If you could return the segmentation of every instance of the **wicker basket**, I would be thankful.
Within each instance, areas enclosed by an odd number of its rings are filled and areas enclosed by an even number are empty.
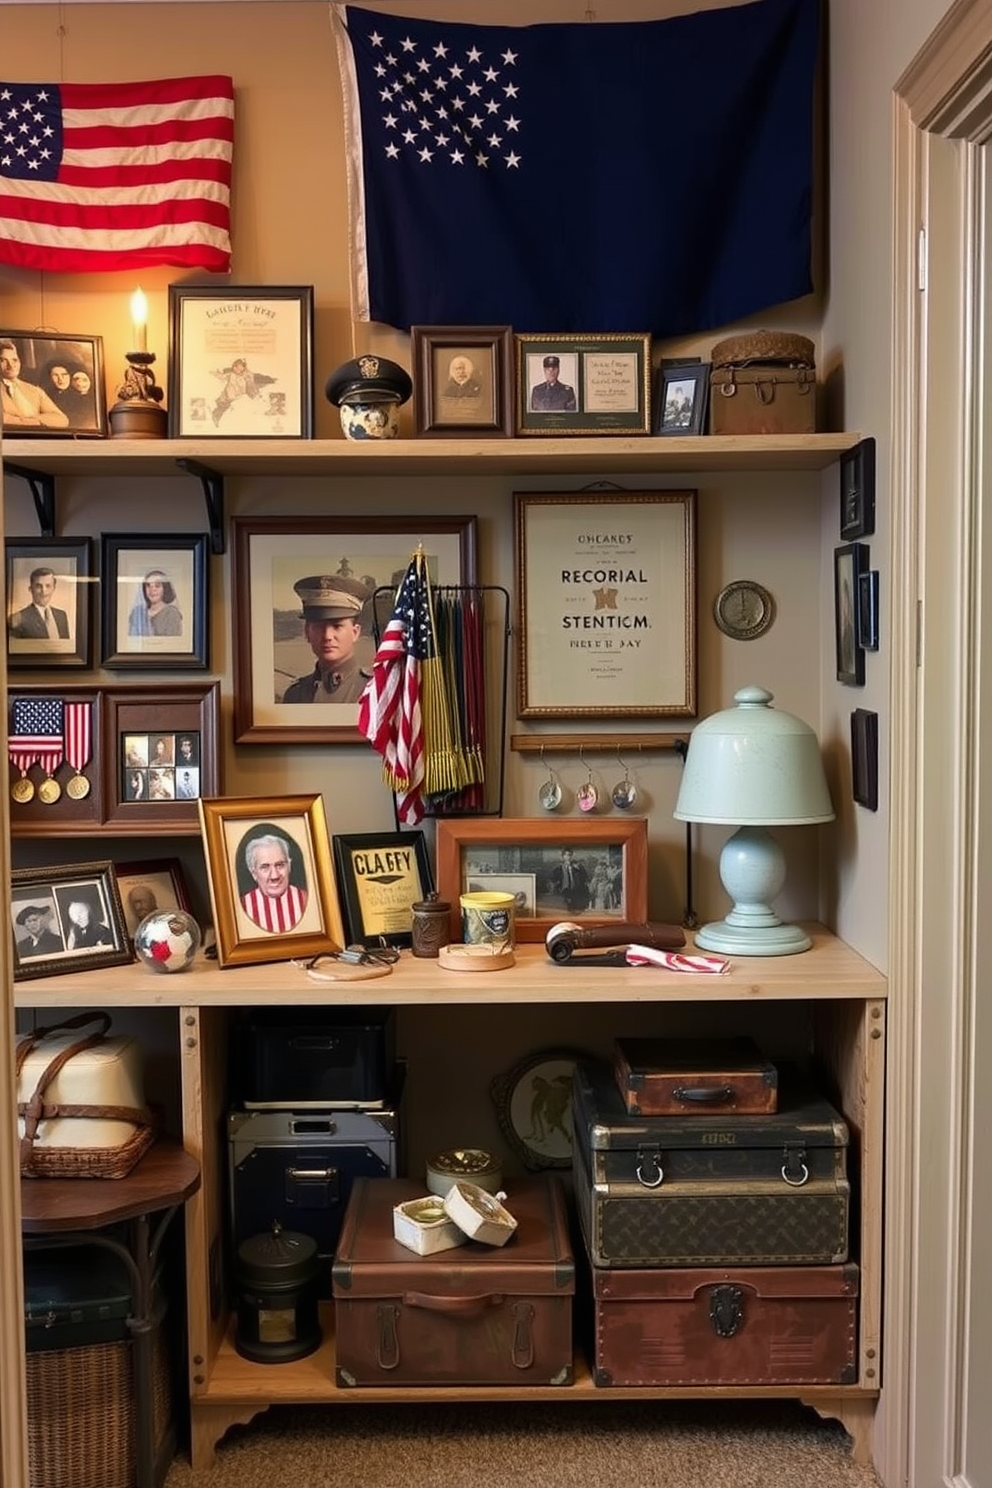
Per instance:
[[[134,1488],[136,1455],[132,1351],[130,1339],[27,1355],[27,1384],[29,1488]],[[154,1439],[159,1453],[171,1431],[172,1417],[168,1346],[165,1328],[160,1322],[153,1333]]]

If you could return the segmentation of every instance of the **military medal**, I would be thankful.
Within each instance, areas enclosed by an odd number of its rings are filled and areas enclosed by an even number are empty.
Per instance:
[[[26,802],[33,798],[34,788],[26,776],[26,769],[34,762],[40,763],[47,776],[37,788],[38,799],[45,805],[53,804],[61,798],[61,788],[54,775],[63,759],[64,701],[57,696],[22,696],[12,698],[9,757],[17,763],[22,772],[22,779],[14,783],[11,793],[15,801]],[[25,785],[30,788],[30,793],[25,793]]]
[[[87,702],[66,702],[65,707],[65,757],[76,772],[66,784],[66,794],[74,801],[82,800],[89,794],[91,786],[83,771],[90,760],[91,742],[91,705]]]
[[[53,804],[58,801],[62,794],[60,784],[50,775],[39,785],[37,794],[40,801],[45,804]]]
[[[13,800],[20,804],[25,804],[32,800],[35,794],[35,788],[27,773],[37,759],[37,754],[33,752],[25,752],[14,748],[12,740],[9,750],[9,758],[14,767],[19,770],[20,776],[11,786],[10,793]]]

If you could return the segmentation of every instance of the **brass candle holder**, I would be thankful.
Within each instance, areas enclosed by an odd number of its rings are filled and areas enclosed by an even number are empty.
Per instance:
[[[122,383],[116,393],[117,400],[109,411],[111,437],[138,439],[165,438],[167,426],[167,414],[162,406],[163,390],[156,385],[152,365],[156,359],[154,354],[146,351],[131,351],[126,354],[127,366]]]

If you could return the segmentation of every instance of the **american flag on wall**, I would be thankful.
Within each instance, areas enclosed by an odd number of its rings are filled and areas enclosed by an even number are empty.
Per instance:
[[[0,262],[55,272],[94,272],[163,264],[227,273],[230,267],[230,205],[234,128],[234,89],[230,76],[203,76],[122,84],[17,83],[0,81]]]

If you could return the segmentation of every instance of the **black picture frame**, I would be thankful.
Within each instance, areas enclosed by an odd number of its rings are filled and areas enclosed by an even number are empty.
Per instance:
[[[879,647],[879,570],[870,570],[859,575],[858,586],[857,633],[859,645],[866,651],[876,651]]]
[[[859,708],[852,711],[851,726],[852,793],[855,803],[873,811],[878,810],[878,716],[876,712]]]
[[[872,436],[862,440],[840,458],[840,538],[845,542],[871,535],[875,532],[875,441]]]
[[[14,347],[19,363],[18,380],[25,385],[20,394],[33,408],[15,408],[5,388],[0,391],[0,421],[8,437],[79,438],[105,438],[107,434],[107,410],[102,336],[0,330],[0,370],[5,365],[5,345]]]
[[[709,398],[711,363],[695,361],[683,363],[663,362],[656,375],[652,430],[654,435],[664,437],[701,435],[705,432]]]
[[[412,940],[412,906],[433,891],[434,885],[424,832],[416,830],[390,833],[336,834],[332,839],[338,888],[348,942],[369,945],[386,943],[409,948]]]
[[[251,438],[310,439],[313,431],[313,286],[196,286],[173,284],[169,286],[169,438]]]
[[[14,981],[131,963],[134,954],[125,928],[123,910],[112,863],[108,860],[76,864],[15,869],[11,873],[10,905],[13,957]],[[83,928],[71,907],[78,901],[90,906],[88,944],[76,948],[71,944]],[[42,938],[32,945],[28,928],[30,908],[39,908]]]
[[[101,540],[102,609],[102,665],[109,669],[148,670],[204,670],[208,665],[209,562],[207,534],[104,533]]]
[[[441,326],[415,325],[411,327],[411,352],[414,388],[414,419],[416,435],[434,438],[511,437],[513,424],[512,328],[508,326]],[[455,364],[463,362],[464,376]]]
[[[91,540],[36,537],[13,537],[5,540],[5,575],[8,606],[6,620],[8,669],[89,668],[91,658],[92,608]],[[55,583],[51,592],[53,623],[61,634],[53,638],[43,633],[44,625],[39,609],[32,602],[31,574],[44,569],[50,570]]]
[[[865,681],[865,651],[858,638],[858,595],[861,575],[868,570],[869,546],[861,543],[850,543],[834,549],[834,619],[837,681],[850,686],[863,686]]]

